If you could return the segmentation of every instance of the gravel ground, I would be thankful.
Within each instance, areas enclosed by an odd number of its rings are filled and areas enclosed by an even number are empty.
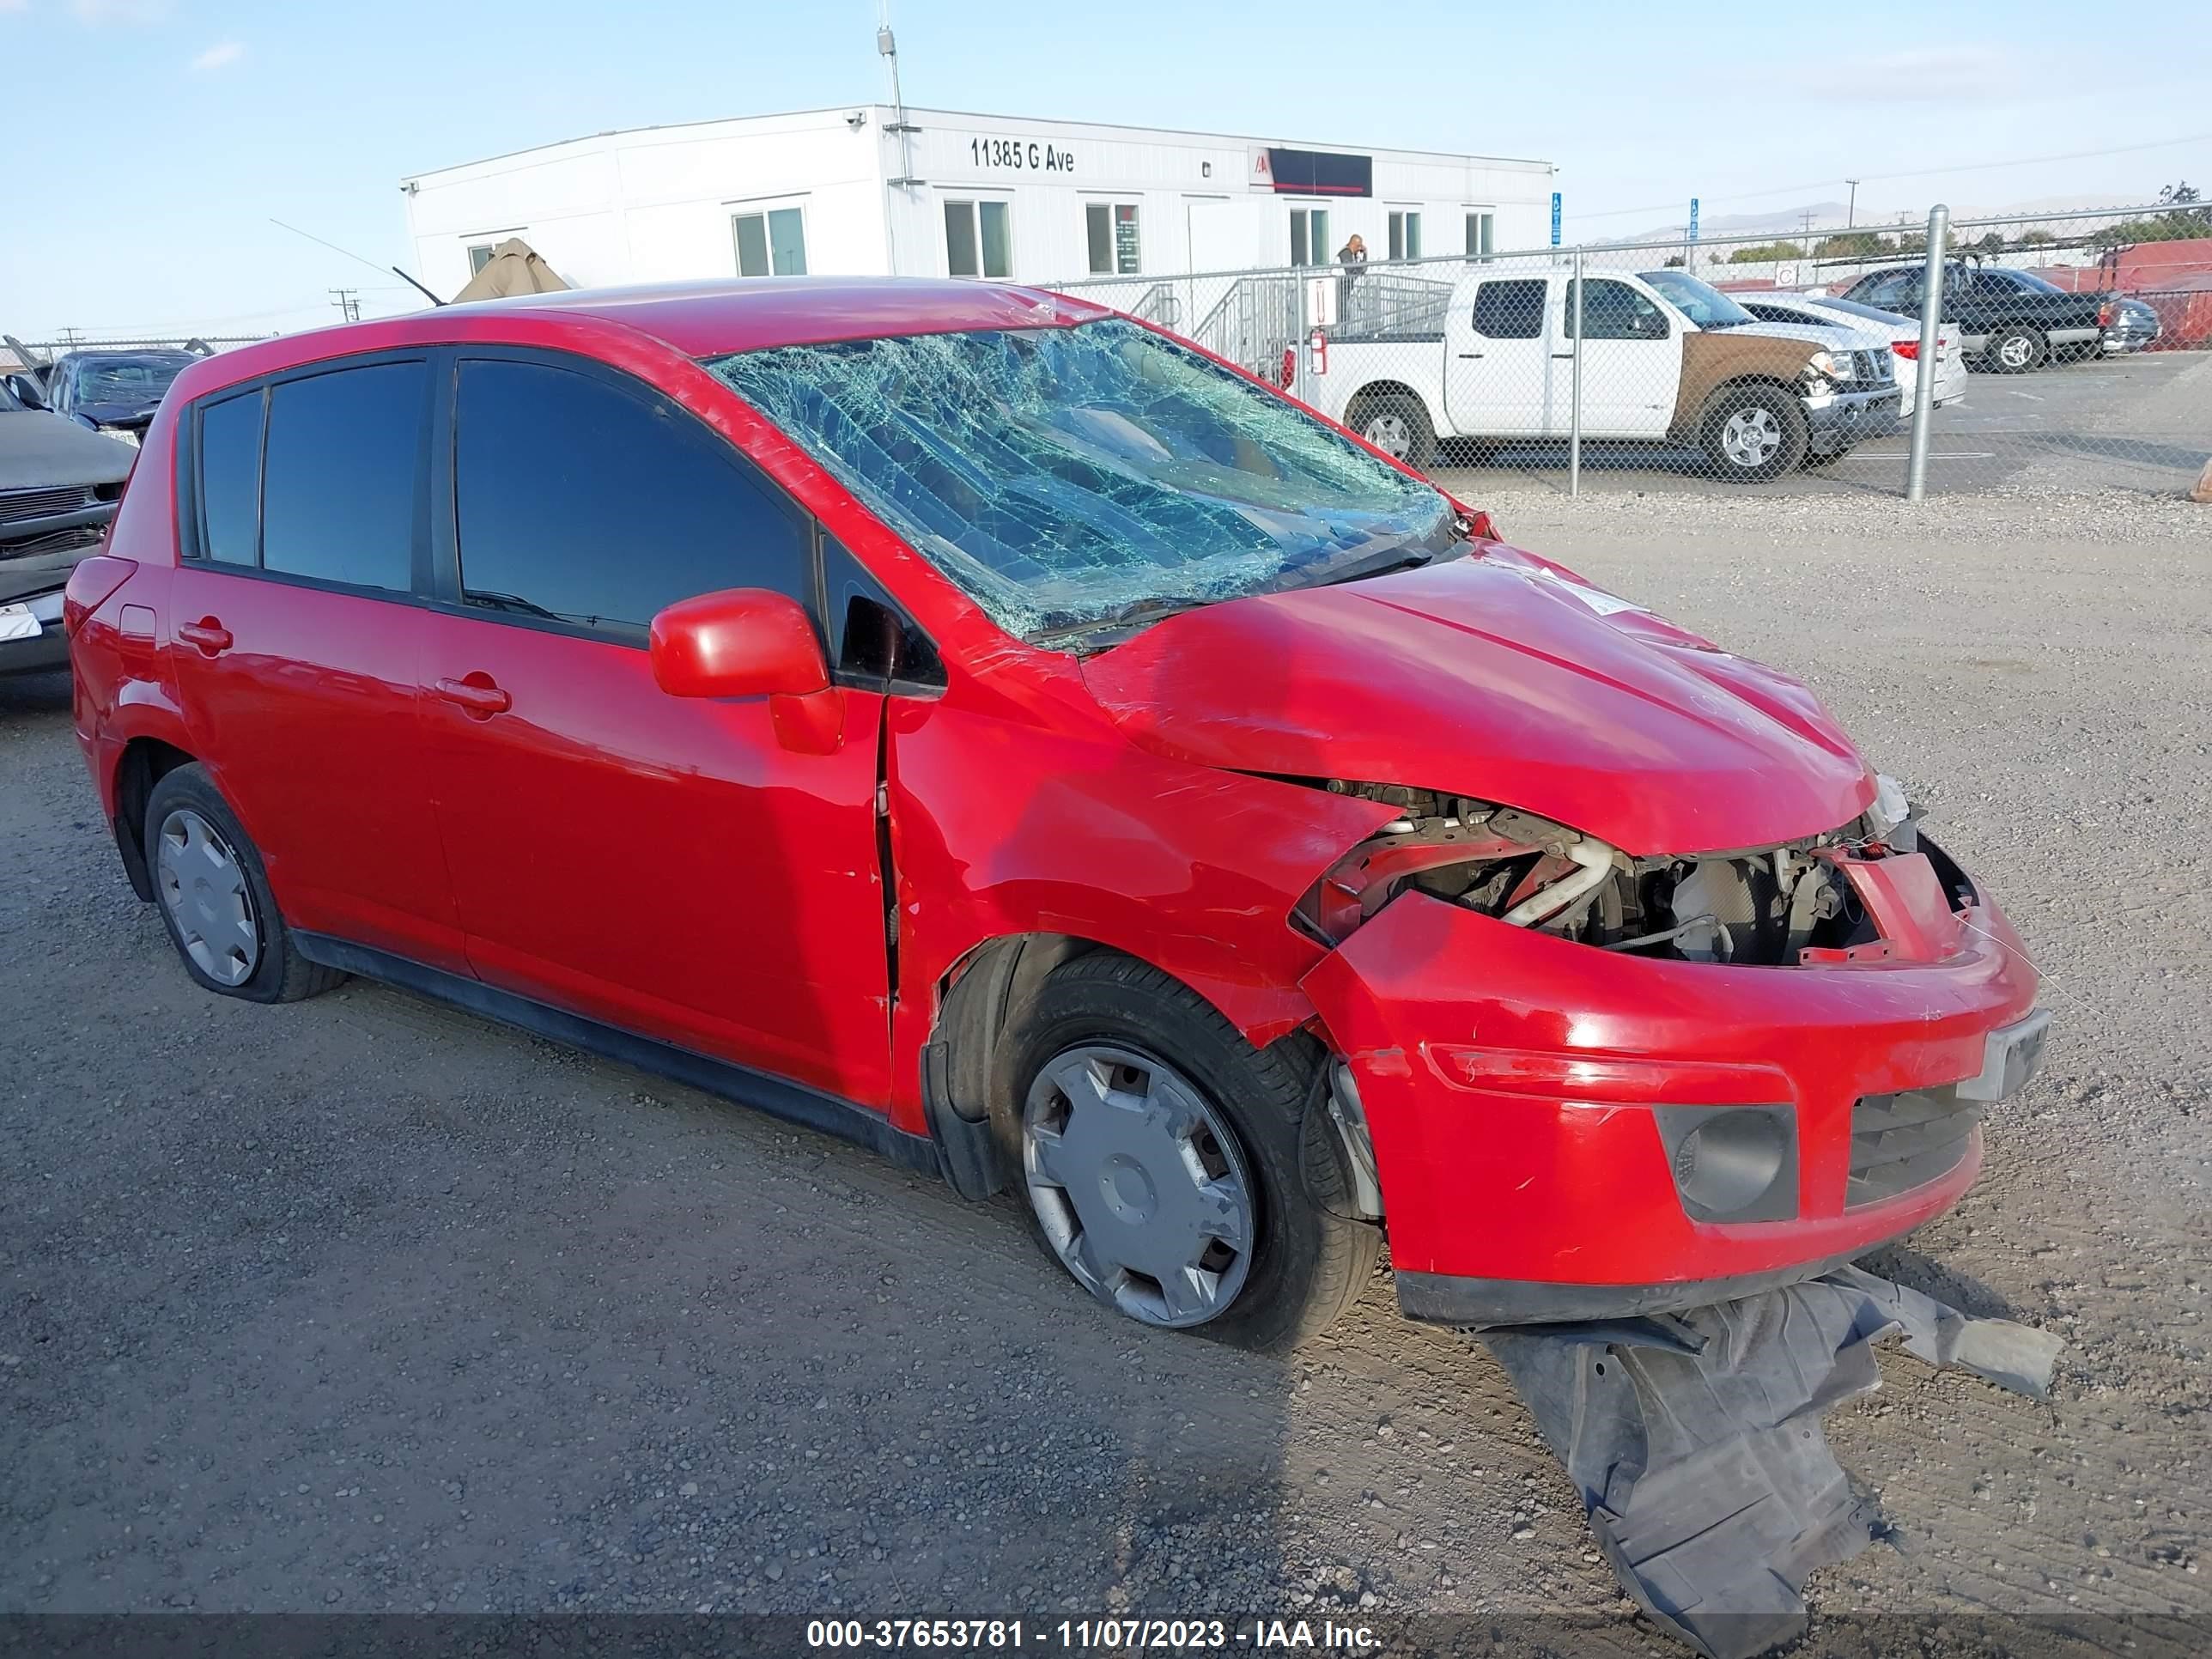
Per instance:
[[[1095,1309],[1035,1252],[1009,1206],[964,1206],[943,1185],[627,1070],[362,982],[290,1008],[256,1008],[196,992],[120,875],[68,729],[65,684],[0,681],[0,1610],[688,1609],[1049,1615],[1141,1609],[1318,1618],[1328,1612],[1618,1614],[1626,1605],[1564,1481],[1486,1352],[1459,1334],[1401,1322],[1381,1277],[1345,1325],[1291,1358],[1263,1360],[1139,1329]],[[1882,1498],[1895,1542],[1814,1581],[1823,1629],[1877,1608],[2051,1618],[2177,1612],[2212,1626],[2212,1586],[2200,1570],[2212,1492],[2205,1319],[2212,993],[2212,511],[2132,497],[2003,495],[1836,514],[1832,500],[1710,501],[1527,491],[1493,500],[1511,537],[1738,648],[1808,674],[1880,763],[1914,784],[1945,842],[1989,879],[2036,952],[2062,1018],[2040,1078],[1995,1119],[1987,1173],[1957,1211],[1869,1264],[1963,1304],[2060,1330],[2070,1343],[2048,1409],[1893,1356],[1885,1389],[1830,1418],[1839,1459]],[[1656,1650],[1649,1627],[1616,1623],[1575,1639],[1577,1652]]]

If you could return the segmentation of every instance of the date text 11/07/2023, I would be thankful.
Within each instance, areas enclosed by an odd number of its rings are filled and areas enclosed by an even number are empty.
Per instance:
[[[806,1639],[811,1649],[927,1649],[975,1652],[1027,1648],[1093,1651],[1326,1649],[1357,1652],[1380,1648],[1382,1638],[1368,1626],[1304,1620],[1137,1619],[1064,1620],[1048,1624],[1021,1620],[938,1619],[819,1620],[807,1621]]]
[[[970,141],[972,165],[1022,171],[1073,173],[1076,161],[1072,149],[1056,148],[1052,143],[988,137],[973,137]]]

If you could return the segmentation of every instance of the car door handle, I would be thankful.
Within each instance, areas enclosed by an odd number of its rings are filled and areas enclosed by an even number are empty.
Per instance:
[[[231,648],[234,636],[214,617],[204,617],[198,622],[179,623],[175,629],[176,636],[195,647],[210,658]]]
[[[1481,359],[1486,354],[1480,352],[1462,352],[1457,355],[1462,359]]]
[[[446,678],[437,681],[436,694],[475,717],[483,718],[507,711],[512,706],[511,696],[480,671],[463,679]]]

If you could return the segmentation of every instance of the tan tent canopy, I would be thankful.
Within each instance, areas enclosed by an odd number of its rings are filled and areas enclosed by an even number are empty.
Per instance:
[[[520,238],[509,238],[497,246],[488,261],[454,298],[456,303],[520,295],[568,290],[570,287],[536,252]]]

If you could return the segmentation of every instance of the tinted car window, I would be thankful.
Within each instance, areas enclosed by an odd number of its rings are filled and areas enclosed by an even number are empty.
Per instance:
[[[1543,280],[1485,282],[1478,290],[1474,310],[1474,325],[1476,332],[1492,338],[1534,338],[1541,336],[1547,287]]]
[[[584,623],[645,625],[665,605],[702,592],[738,586],[769,587],[805,602],[811,586],[805,520],[723,440],[665,399],[562,368],[512,360],[464,362],[456,412],[456,503],[463,600],[490,609]]]
[[[1582,303],[1583,337],[1595,340],[1666,339],[1669,327],[1657,305],[1624,283],[1605,279],[1591,279]],[[1566,331],[1571,336],[1575,327],[1575,283],[1569,282],[1565,314]]]
[[[258,562],[258,497],[261,454],[263,396],[259,390],[206,405],[200,410],[198,445],[199,493],[203,518],[202,551],[214,561],[249,565]]]
[[[263,484],[263,564],[266,569],[333,581],[402,592],[410,588],[428,389],[428,365],[419,362],[364,365],[276,384],[270,392]]]

